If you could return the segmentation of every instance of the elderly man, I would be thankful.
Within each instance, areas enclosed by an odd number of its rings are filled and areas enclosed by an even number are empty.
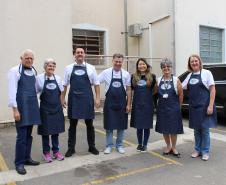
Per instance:
[[[67,90],[67,86],[70,85],[70,88],[68,98],[68,117],[70,120],[70,126],[68,132],[68,149],[65,155],[66,157],[70,157],[75,153],[76,135],[76,128],[78,119],[84,119],[86,124],[87,130],[87,137],[89,148],[89,152],[97,156],[99,153],[95,146],[95,133],[93,124],[94,114],[94,101],[92,89],[92,85],[94,85],[96,96],[96,107],[98,108],[100,105],[100,91],[99,82],[97,78],[97,74],[95,69],[93,65],[88,64],[84,61],[85,57],[85,52],[83,48],[76,48],[74,52],[75,62],[67,66],[66,66],[65,70],[63,86],[64,86],[64,91],[62,95],[62,103],[66,107],[65,99],[65,95]]]
[[[99,74],[98,78],[100,82],[105,84],[105,89],[106,97],[104,107],[104,128],[106,131],[106,148],[104,152],[106,154],[110,154],[112,150],[113,144],[113,130],[117,130],[116,148],[119,153],[124,154],[125,152],[123,146],[124,129],[127,129],[128,115],[127,113],[131,111],[131,88],[130,77],[129,73],[122,68],[123,60],[124,58],[122,54],[114,54],[112,64],[113,62],[113,67],[109,68],[105,70]]]
[[[16,171],[20,174],[24,175],[26,172],[24,165],[39,165],[39,162],[34,161],[31,157],[32,135],[32,131],[33,125],[37,125],[41,124],[39,108],[38,103],[35,86],[36,78],[35,79],[36,72],[32,65],[33,65],[34,56],[32,50],[26,49],[22,54],[20,58],[21,59],[21,63],[15,67],[11,68],[8,74],[9,88],[9,107],[11,107],[13,111],[13,116],[15,120],[16,126],[17,136],[16,140],[15,163]]]

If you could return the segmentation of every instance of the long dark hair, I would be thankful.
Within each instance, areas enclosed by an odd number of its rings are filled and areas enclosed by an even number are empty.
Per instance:
[[[132,83],[135,87],[141,78],[141,74],[138,68],[138,65],[140,61],[142,61],[146,64],[147,68],[147,70],[145,72],[145,77],[147,84],[148,87],[150,87],[153,80],[152,74],[151,71],[151,67],[144,58],[139,58],[136,63],[136,71],[133,75]]]

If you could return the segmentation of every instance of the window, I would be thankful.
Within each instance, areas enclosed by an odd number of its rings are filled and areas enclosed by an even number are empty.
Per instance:
[[[104,32],[98,31],[82,30],[78,29],[74,29],[72,30],[73,36],[73,49],[74,49],[79,46],[79,47],[83,47],[85,50],[86,54],[97,55],[103,55],[104,53]]]
[[[204,63],[222,63],[223,50],[222,49],[222,37],[223,31],[222,29],[212,28],[213,27],[200,26],[200,55]]]

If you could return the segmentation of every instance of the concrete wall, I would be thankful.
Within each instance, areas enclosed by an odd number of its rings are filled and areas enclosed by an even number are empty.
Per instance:
[[[216,1],[208,0],[198,0],[200,1],[192,0],[189,1],[185,0],[175,0],[176,2],[175,10],[175,14],[176,20],[175,18],[176,40],[175,38],[176,44],[176,55],[177,71],[176,71],[178,75],[185,71],[187,66],[187,60],[189,56],[194,53],[199,53],[199,26],[201,25],[219,28],[226,29],[226,13],[225,9],[226,3],[224,0],[214,0]],[[225,42],[225,35],[224,37],[224,44]],[[225,56],[224,57],[224,61],[226,61]],[[225,47],[224,52],[225,54]]]
[[[65,65],[71,63],[72,59],[72,41],[71,37],[72,33],[71,28],[71,0],[64,0],[62,5],[62,0],[39,0],[35,1],[25,0],[0,0],[0,20],[1,24],[0,29],[0,56],[1,60],[0,77],[1,90],[0,103],[0,122],[12,119],[12,111],[7,106],[7,73],[10,68],[20,62],[19,58],[23,49],[30,48],[35,52],[35,60],[34,65],[39,73],[41,73],[44,59],[48,57],[56,58],[57,66],[56,73],[62,76]]]

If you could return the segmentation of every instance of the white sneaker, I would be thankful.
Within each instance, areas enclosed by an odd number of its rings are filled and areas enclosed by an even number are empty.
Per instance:
[[[124,154],[125,152],[124,148],[122,147],[118,147],[117,150],[120,154]]]
[[[209,154],[203,154],[202,157],[203,162],[204,161],[208,161],[209,159]]]
[[[110,154],[112,150],[112,148],[110,147],[106,147],[105,151],[104,149],[104,154]]]

